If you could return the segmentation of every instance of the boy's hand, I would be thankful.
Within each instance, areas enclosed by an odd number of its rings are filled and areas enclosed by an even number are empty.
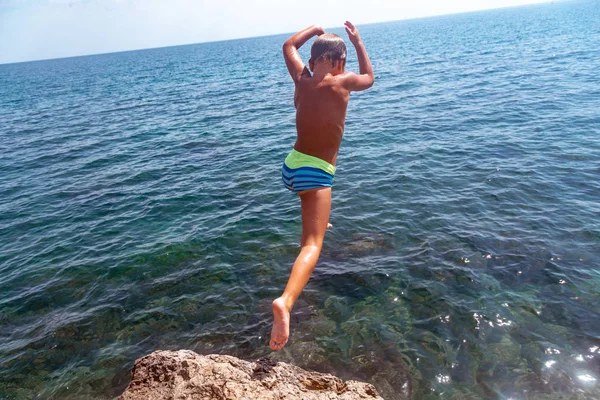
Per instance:
[[[314,36],[319,36],[325,33],[324,29],[319,25],[314,24],[295,34],[284,42],[282,50],[285,62],[289,72],[294,82],[298,82],[307,71],[308,71],[301,58],[298,49],[310,39]]]
[[[347,21],[346,21],[344,25],[350,41],[355,45],[360,42],[360,36],[358,30],[351,22]]]
[[[314,25],[313,27],[314,33],[316,36],[320,36],[324,34],[325,32],[325,30],[319,25]]]

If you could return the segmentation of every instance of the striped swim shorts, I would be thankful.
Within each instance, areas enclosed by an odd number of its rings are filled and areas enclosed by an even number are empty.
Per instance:
[[[323,187],[331,187],[336,169],[336,167],[321,159],[316,157],[304,154],[293,149],[284,162],[282,168],[282,179],[285,186],[292,192],[297,193],[308,190]]]

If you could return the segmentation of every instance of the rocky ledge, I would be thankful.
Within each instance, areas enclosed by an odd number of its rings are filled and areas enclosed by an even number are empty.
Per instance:
[[[252,362],[244,361],[234,357],[223,355],[211,355],[203,356],[188,350],[178,351],[158,351],[137,360],[132,371],[132,380],[125,392],[118,398],[122,400],[193,399],[244,399],[277,400],[286,399],[342,399],[346,400],[357,399],[382,399],[372,385],[354,381],[343,381],[333,375],[307,371],[289,364],[263,359]]]

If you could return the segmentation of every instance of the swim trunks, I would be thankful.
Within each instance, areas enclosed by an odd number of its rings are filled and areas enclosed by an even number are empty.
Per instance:
[[[308,190],[323,187],[331,187],[336,169],[336,167],[321,159],[316,157],[304,154],[293,149],[284,162],[282,168],[282,179],[285,186],[291,191],[297,193]]]

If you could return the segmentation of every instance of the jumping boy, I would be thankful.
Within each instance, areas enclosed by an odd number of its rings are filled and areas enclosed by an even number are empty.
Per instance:
[[[375,82],[371,64],[358,32],[354,25],[346,20],[345,29],[357,52],[360,74],[344,71],[346,59],[346,47],[343,39],[335,34],[326,33],[321,26],[314,25],[293,35],[283,44],[283,53],[287,68],[295,84],[295,95],[297,139],[293,149],[284,162],[282,169],[282,178],[285,186],[300,196],[302,223],[301,251],[294,263],[284,294],[272,302],[274,320],[270,343],[271,350],[280,350],[288,342],[290,314],[293,306],[309,279],[319,257],[326,229],[331,226],[328,224],[331,205],[331,188],[335,171],[336,160],[343,134],[346,113],[350,92],[368,89]],[[297,49],[314,36],[318,36],[311,49],[309,64],[312,75],[303,63]]]

